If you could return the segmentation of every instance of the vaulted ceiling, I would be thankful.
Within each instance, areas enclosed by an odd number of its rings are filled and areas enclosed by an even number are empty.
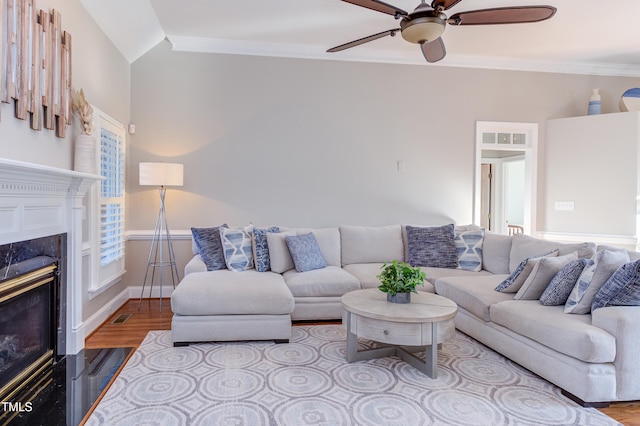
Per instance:
[[[435,64],[426,63],[418,46],[405,41],[400,36],[383,38],[338,53],[326,53],[327,48],[400,26],[393,16],[373,11],[339,0],[272,0],[266,1],[244,0],[80,0],[84,7],[128,60],[133,62],[166,37],[176,50],[322,59],[417,64],[428,66],[455,66],[629,76],[640,76],[640,26],[635,21],[640,15],[640,0],[621,0],[606,3],[599,0],[550,0],[543,3],[525,0],[463,0],[446,12],[450,16],[456,12],[497,7],[546,4],[557,8],[557,13],[550,20],[536,23],[486,26],[448,26],[442,36],[447,48],[447,57]],[[419,4],[419,0],[395,0],[386,2],[410,12]]]

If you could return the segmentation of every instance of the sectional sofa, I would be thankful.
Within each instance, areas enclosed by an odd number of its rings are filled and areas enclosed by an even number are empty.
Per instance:
[[[172,330],[174,345],[178,346],[200,341],[261,340],[289,341],[292,321],[338,320],[342,317],[341,296],[349,291],[379,286],[377,277],[384,263],[395,259],[436,266],[422,266],[428,280],[420,291],[435,292],[457,302],[459,309],[455,320],[456,328],[558,386],[565,395],[584,405],[605,406],[611,401],[640,400],[640,365],[636,355],[640,347],[640,306],[612,306],[621,299],[610,295],[599,309],[590,312],[591,306],[543,305],[539,299],[549,282],[570,266],[579,264],[583,267],[575,279],[577,283],[569,299],[575,298],[581,279],[611,281],[623,264],[628,271],[639,264],[640,253],[606,247],[596,247],[593,243],[565,244],[538,239],[523,235],[507,236],[490,233],[476,227],[390,225],[378,227],[350,226],[316,229],[272,228],[273,233],[261,229],[262,243],[253,242],[254,267],[238,272],[226,269],[212,270],[203,259],[200,246],[194,244],[194,257],[185,268],[185,276],[172,295]],[[324,263],[300,273],[291,242],[311,233]],[[633,283],[620,304],[635,304]],[[258,253],[257,243],[267,251],[268,272],[257,272],[265,269],[265,255]],[[553,301],[557,294],[552,292],[548,299]],[[452,247],[456,261],[451,263]]]

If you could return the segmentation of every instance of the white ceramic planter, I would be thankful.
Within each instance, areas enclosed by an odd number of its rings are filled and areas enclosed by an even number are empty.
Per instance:
[[[82,134],[75,139],[74,160],[74,169],[75,171],[93,174],[97,174],[96,143],[95,139],[92,135]]]

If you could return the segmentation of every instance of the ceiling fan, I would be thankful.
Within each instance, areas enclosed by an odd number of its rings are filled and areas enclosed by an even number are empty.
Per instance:
[[[405,40],[419,45],[426,60],[431,63],[439,61],[445,57],[446,51],[441,35],[444,31],[447,23],[454,26],[465,25],[486,25],[539,22],[550,18],[556,13],[556,8],[551,6],[520,6],[483,9],[456,13],[449,18],[444,12],[460,2],[462,0],[433,0],[430,6],[423,1],[410,13],[394,6],[378,0],[341,0],[348,3],[391,15],[400,20],[400,27],[381,32],[328,49],[327,52],[337,52],[363,44],[389,35],[394,36],[399,31]]]

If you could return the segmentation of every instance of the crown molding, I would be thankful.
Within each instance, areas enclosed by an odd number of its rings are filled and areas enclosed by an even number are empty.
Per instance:
[[[624,77],[640,77],[640,66],[624,64],[585,62],[571,62],[532,60],[516,58],[448,54],[445,60],[434,64],[429,64],[425,62],[421,54],[407,56],[407,52],[402,50],[392,51],[385,51],[362,47],[341,52],[337,54],[326,53],[326,46],[217,39],[176,36],[166,36],[173,50],[181,52],[212,53],[291,58],[328,60],[435,66],[493,69],[500,70],[593,75]]]

